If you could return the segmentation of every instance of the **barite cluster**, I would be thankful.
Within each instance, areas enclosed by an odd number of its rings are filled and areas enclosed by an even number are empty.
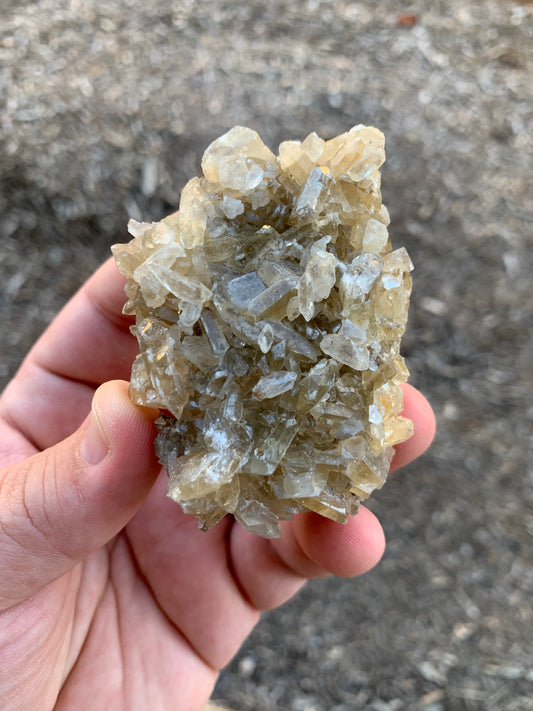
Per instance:
[[[156,223],[130,222],[131,243],[112,248],[120,271],[127,277],[125,314],[135,315],[140,352],[132,367],[130,394],[135,403],[161,409],[155,450],[169,473],[169,495],[188,513],[195,514],[205,531],[230,513],[246,528],[265,537],[280,536],[279,521],[309,510],[343,523],[387,476],[394,446],[412,435],[412,422],[402,416],[402,383],[409,375],[398,349],[406,324],[413,268],[405,248],[392,250],[388,234],[389,215],[381,200],[379,169],[385,158],[383,134],[373,127],[359,126],[326,142],[313,132],[303,141],[282,142],[277,158],[251,129],[237,126],[208,146],[202,161],[203,177],[190,179],[182,193],[178,213]]]

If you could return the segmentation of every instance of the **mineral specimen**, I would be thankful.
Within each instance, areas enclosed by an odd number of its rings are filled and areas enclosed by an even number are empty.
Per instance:
[[[400,414],[403,406],[401,384],[409,374],[399,353],[400,338],[405,329],[411,285],[412,264],[404,247],[392,251],[387,229],[389,215],[381,201],[379,169],[384,160],[384,137],[377,129],[360,125],[326,142],[313,132],[303,141],[282,142],[277,158],[251,129],[237,126],[208,146],[202,160],[203,178],[192,178],[182,192],[179,212],[157,223],[130,222],[131,243],[112,247],[119,269],[127,277],[125,313],[137,317],[133,330],[141,349],[132,369],[130,392],[133,402],[161,409],[155,450],[169,473],[169,496],[195,516],[206,531],[229,512],[247,529],[266,537],[280,536],[279,521],[309,510],[343,523],[387,476],[394,445],[410,437],[413,424]]]

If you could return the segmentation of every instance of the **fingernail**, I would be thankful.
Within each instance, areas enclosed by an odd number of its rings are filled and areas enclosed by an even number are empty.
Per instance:
[[[109,443],[102,428],[96,408],[93,401],[93,404],[89,424],[84,441],[83,440],[81,451],[84,458],[90,465],[95,465],[101,462],[106,456],[109,450]]]

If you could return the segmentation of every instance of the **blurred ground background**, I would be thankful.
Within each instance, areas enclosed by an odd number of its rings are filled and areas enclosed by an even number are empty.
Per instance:
[[[2,0],[0,34],[0,322],[2,335],[0,377],[5,383],[32,342],[68,297],[108,253],[111,243],[125,241],[127,216],[156,220],[176,208],[180,187],[198,171],[202,151],[211,140],[236,123],[253,126],[273,149],[286,138],[303,138],[313,129],[327,139],[359,123],[374,123],[387,134],[388,159],[383,176],[384,199],[391,212],[393,243],[407,247],[416,266],[412,313],[404,348],[414,383],[429,395],[439,419],[439,435],[429,455],[399,474],[370,503],[386,529],[389,548],[380,566],[362,579],[312,583],[292,604],[265,617],[238,657],[222,675],[214,697],[238,711],[358,711],[526,711],[533,708],[533,467],[531,462],[533,314],[531,207],[533,30],[532,5],[508,0],[414,2],[326,0],[219,1],[61,0]]]

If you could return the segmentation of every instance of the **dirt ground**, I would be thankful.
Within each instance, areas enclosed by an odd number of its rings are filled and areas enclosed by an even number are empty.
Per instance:
[[[389,545],[382,564],[361,579],[316,581],[284,609],[266,615],[233,663],[222,673],[214,698],[237,711],[526,711],[533,708],[533,469],[531,453],[533,413],[532,144],[533,5],[509,0],[413,2],[328,0],[215,1],[65,0],[2,1],[0,12],[0,323],[2,334],[0,378],[5,383],[32,342],[72,292],[107,254],[112,243],[124,240],[127,216],[155,220],[176,208],[180,188],[198,171],[201,153],[211,140],[235,124],[250,125],[275,149],[282,139],[303,137],[314,130],[327,139],[359,123],[374,123],[386,133],[388,157],[383,176],[383,195],[391,213],[394,244],[407,246],[416,267],[411,316],[404,348],[414,383],[428,395],[438,415],[438,437],[430,452],[391,481],[369,504],[383,522]]]

